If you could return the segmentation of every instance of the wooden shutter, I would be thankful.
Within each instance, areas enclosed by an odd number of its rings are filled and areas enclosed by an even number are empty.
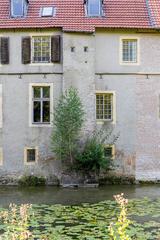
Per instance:
[[[61,59],[61,36],[59,35],[54,35],[56,36],[52,36],[51,39],[51,61],[54,63],[60,63]]]
[[[25,64],[29,64],[31,61],[31,38],[29,37],[23,37],[22,40],[22,63]]]
[[[9,64],[9,38],[7,37],[1,37],[0,48],[1,60],[1,64]]]

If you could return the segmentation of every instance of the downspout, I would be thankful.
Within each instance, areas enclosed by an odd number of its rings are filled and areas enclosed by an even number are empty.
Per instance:
[[[149,18],[149,22],[151,26],[152,27],[156,25],[154,17],[152,13],[152,11],[150,5],[150,0],[146,0],[146,5],[148,13]]]

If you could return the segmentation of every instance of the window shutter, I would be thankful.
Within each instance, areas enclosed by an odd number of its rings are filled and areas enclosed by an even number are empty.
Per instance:
[[[52,36],[51,39],[51,62],[56,63],[60,63],[61,59],[61,36],[59,35],[54,35],[56,36]]]
[[[29,64],[31,61],[31,38],[29,37],[26,37],[22,38],[22,63],[25,64]]]
[[[0,51],[1,53],[1,64],[9,64],[9,38],[7,37],[1,37]]]

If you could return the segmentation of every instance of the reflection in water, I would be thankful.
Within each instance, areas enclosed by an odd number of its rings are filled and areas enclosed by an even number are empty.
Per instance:
[[[79,188],[75,189],[52,187],[41,187],[31,188],[33,187],[28,188],[12,187],[0,186],[0,206],[7,206],[11,203],[21,204],[21,203],[44,204],[63,204],[67,205],[72,204],[79,204],[83,202],[95,203],[101,201],[107,200],[109,199],[113,199],[113,195],[123,192],[126,198],[142,198],[146,197],[154,199],[160,197],[160,185],[137,186],[133,185],[116,185],[112,186],[110,185],[105,187],[95,188]]]

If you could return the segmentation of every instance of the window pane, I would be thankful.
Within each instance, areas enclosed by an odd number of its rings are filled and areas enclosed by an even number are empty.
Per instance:
[[[34,149],[27,149],[27,162],[35,162],[36,158],[36,150]]]
[[[34,93],[34,95],[33,93],[34,98],[40,98],[41,96],[41,88],[39,87],[34,87],[33,89]]]
[[[88,14],[92,16],[96,16],[100,15],[100,0],[88,0]]]
[[[41,16],[53,16],[54,8],[52,7],[43,7],[42,10]]]
[[[12,0],[12,12],[13,16],[23,16],[23,1],[21,0]]]
[[[50,102],[48,101],[43,101],[43,122],[45,123],[49,123],[50,121]]]
[[[104,97],[104,119],[110,119],[111,121],[112,117],[112,95],[110,94],[106,94]]]
[[[126,39],[124,40],[123,41],[123,61],[126,62],[137,62],[137,41],[136,39],[132,39],[128,40]]]
[[[96,117],[97,119],[108,120],[112,120],[113,116],[112,118],[113,112],[113,94],[108,94],[109,93],[105,94],[97,94],[96,97]]]
[[[105,157],[110,158],[112,157],[112,147],[105,147],[104,151]]]
[[[33,62],[50,62],[50,47],[51,49],[50,44],[51,46],[50,42],[50,38],[49,36],[45,36],[43,37],[33,37]]]
[[[50,86],[35,86],[37,87],[33,87],[33,100],[32,98],[33,104],[33,122],[36,123],[42,123],[40,124],[46,123],[50,123]]]
[[[33,106],[33,122],[35,122],[36,123],[41,122],[41,102],[39,101],[34,101]]]
[[[43,98],[49,98],[50,96],[50,87],[43,87]]]
[[[103,119],[103,95],[97,95],[96,98],[96,109],[97,119]]]

